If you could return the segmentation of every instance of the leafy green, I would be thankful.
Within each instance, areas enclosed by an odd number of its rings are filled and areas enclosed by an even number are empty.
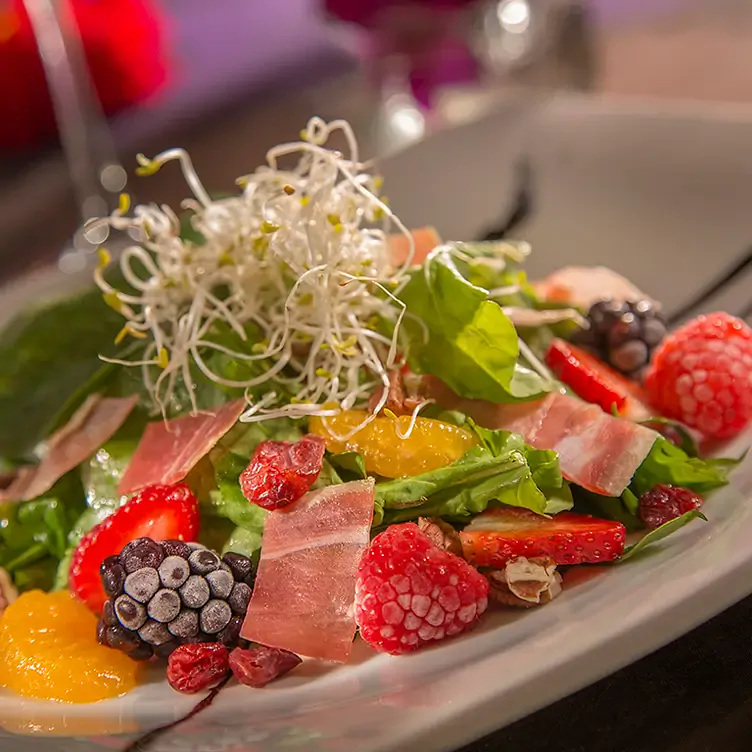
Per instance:
[[[518,365],[519,345],[516,329],[496,302],[491,301],[487,290],[472,284],[463,276],[452,256],[450,246],[433,257],[420,268],[413,271],[409,280],[400,293],[401,300],[406,304],[408,313],[402,326],[408,340],[409,363],[415,372],[432,374],[440,378],[463,397],[484,399],[498,403],[511,403],[539,398],[550,388],[536,373]]]
[[[262,543],[264,518],[262,515],[258,521],[258,525],[253,529],[241,527],[236,527],[233,531],[222,550],[223,554],[229,552],[241,554],[250,558],[257,562],[259,557]]]
[[[698,445],[696,440],[685,426],[677,421],[667,418],[656,416],[640,422],[640,424],[658,431],[662,428],[666,428],[675,433],[680,441],[679,447],[690,457],[699,457],[700,453]]]
[[[669,484],[690,489],[700,494],[704,494],[728,484],[728,474],[744,459],[689,457],[687,453],[663,437],[658,436],[649,453],[636,472],[630,485],[630,490],[638,497],[659,484]]]
[[[17,585],[24,590],[29,582],[34,586],[49,588],[52,584],[52,579],[57,562],[65,556],[69,532],[85,506],[83,489],[77,471],[72,471],[59,480],[44,496],[30,501],[3,505],[0,509],[0,565],[13,575]]]
[[[45,436],[50,417],[58,413],[71,396],[100,372],[102,364],[98,357],[99,353],[114,354],[113,340],[123,323],[122,317],[106,305],[99,290],[91,289],[82,293],[27,311],[12,322],[0,335],[0,455],[26,457]]]
[[[518,451],[524,454],[536,487],[546,496],[545,514],[555,514],[572,508],[573,500],[570,487],[561,474],[558,455],[555,451],[535,449],[526,444],[523,437],[519,434],[503,430],[487,430],[469,419],[470,427],[479,437],[483,445],[497,457],[505,452]]]
[[[348,480],[354,480],[365,479],[367,476],[365,461],[360,453],[353,451],[349,451],[341,453],[328,455],[328,460],[339,472],[340,476],[345,475]]]
[[[603,496],[586,490],[578,486],[571,486],[574,497],[574,511],[581,514],[588,514],[601,518],[621,522],[630,533],[643,529],[643,524],[635,513],[630,512],[622,497],[613,497]]]
[[[411,477],[377,483],[375,491],[376,503],[375,524],[398,522],[423,516],[446,517],[460,522],[485,510],[491,502],[523,507],[541,514],[552,514],[572,507],[571,494],[559,471],[557,453],[531,449],[520,436],[506,431],[488,431],[476,427],[483,443],[469,450],[461,459],[449,466]]]
[[[662,540],[686,525],[693,520],[697,518],[707,521],[707,519],[702,513],[696,510],[691,510],[676,518],[667,522],[643,536],[637,543],[626,548],[620,559],[617,560],[618,563],[628,560],[642,551],[648,546]]]

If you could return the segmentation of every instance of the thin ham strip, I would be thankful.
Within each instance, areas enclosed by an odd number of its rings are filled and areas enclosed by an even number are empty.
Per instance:
[[[537,294],[546,300],[567,303],[586,309],[590,308],[594,303],[607,298],[618,300],[641,300],[650,298],[630,281],[616,272],[606,267],[570,267],[562,267],[543,280],[531,283]]]
[[[655,431],[627,420],[606,414],[599,407],[562,394],[552,394],[539,401],[515,405],[496,405],[485,401],[462,399],[437,379],[430,378],[425,381],[429,394],[447,409],[456,409],[468,415],[480,425],[490,429],[505,429],[521,434],[529,445],[539,449],[555,450],[559,454],[561,471],[566,479],[591,491],[608,496],[619,496],[627,487],[637,469],[647,456],[658,435]]]
[[[20,468],[15,476],[0,493],[0,502],[12,500],[30,500],[47,492],[63,475],[91,457],[122,425],[137,402],[137,396],[125,398],[111,398],[98,395],[90,395],[67,423],[52,435],[43,446],[43,455],[39,465]]]
[[[252,598],[241,633],[243,638],[272,647],[285,649],[304,656],[344,663],[349,657],[355,631],[354,606],[356,576],[360,560],[369,543],[374,501],[374,480],[369,479],[324,488],[310,493],[290,507],[270,513],[266,516],[261,557]]]
[[[169,420],[149,423],[127,468],[118,486],[118,493],[123,494],[135,493],[152,484],[172,484],[183,480],[198,462],[206,455],[237,421],[245,406],[244,400],[240,399],[225,404],[214,412],[203,412]]]

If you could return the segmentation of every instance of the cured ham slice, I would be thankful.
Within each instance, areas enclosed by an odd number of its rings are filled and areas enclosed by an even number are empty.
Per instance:
[[[532,283],[536,293],[544,299],[553,302],[567,303],[587,309],[597,301],[609,298],[620,300],[642,300],[650,298],[625,277],[606,267],[577,267],[572,266],[561,268],[543,280]]]
[[[183,480],[193,468],[215,445],[237,421],[245,406],[244,400],[240,399],[227,403],[213,412],[202,412],[170,420],[149,423],[127,468],[118,486],[118,494],[132,494],[152,484],[172,484]]]
[[[411,263],[416,266],[423,263],[430,252],[443,242],[435,229],[431,227],[425,227],[410,231],[414,244],[414,253]],[[410,247],[407,237],[400,233],[389,235],[388,241],[390,260],[395,267],[401,266],[408,258]]]
[[[374,480],[369,479],[324,488],[307,494],[293,506],[267,514],[265,522],[261,558],[251,601],[241,633],[243,638],[271,647],[281,648],[308,657],[344,663],[349,658],[355,631],[354,604],[356,579],[359,562],[369,543],[374,501]]]
[[[539,401],[515,405],[498,405],[483,401],[460,398],[438,380],[429,379],[426,384],[430,395],[446,408],[458,410],[468,415],[480,425],[489,429],[505,429],[521,434],[529,445],[539,449],[555,450],[559,455],[561,471],[566,479],[591,491],[608,496],[619,496],[627,487],[637,469],[647,456],[658,434],[649,428],[604,413],[599,407],[562,394],[552,394]]]
[[[137,396],[126,398],[114,398],[90,395],[67,423],[52,435],[43,446],[43,455],[39,465],[20,468],[13,478],[6,478],[7,485],[0,493],[0,502],[12,500],[30,500],[47,492],[63,475],[91,457],[122,425],[137,402]]]

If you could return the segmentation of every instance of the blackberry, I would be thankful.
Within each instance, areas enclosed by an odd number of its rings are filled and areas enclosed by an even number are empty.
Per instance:
[[[650,362],[653,352],[666,336],[668,332],[664,316],[651,300],[629,301],[608,300],[597,301],[590,309],[587,316],[590,328],[580,330],[573,339],[575,343],[589,349],[602,360],[618,371],[636,380],[641,380],[645,370]]]
[[[148,660],[154,656],[166,660],[179,646],[201,642],[220,642],[229,649],[248,644],[239,635],[249,603],[255,578],[255,567],[250,558],[231,552],[221,558],[214,552],[199,544],[176,541],[157,542],[148,538],[141,538],[127,544],[120,555],[108,557],[101,565],[100,575],[109,599],[105,604],[96,634],[100,643],[124,652],[136,660]]]

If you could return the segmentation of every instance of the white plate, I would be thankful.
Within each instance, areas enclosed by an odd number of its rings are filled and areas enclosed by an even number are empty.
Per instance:
[[[440,751],[452,749],[535,710],[644,655],[699,624],[752,591],[752,461],[734,473],[732,486],[716,494],[706,506],[709,523],[695,522],[651,552],[622,566],[575,570],[564,595],[547,607],[532,612],[490,615],[472,635],[402,659],[375,655],[358,642],[353,663],[344,668],[326,668],[312,661],[263,691],[232,687],[222,692],[214,706],[149,748],[155,750],[272,752],[296,745],[308,752],[404,750]],[[662,212],[652,209],[644,195],[633,197],[634,184],[618,174],[602,175],[600,190],[586,180],[573,179],[562,201],[578,210],[581,220],[567,225],[569,237],[558,235],[556,205],[548,202],[528,229],[543,244],[559,239],[567,254],[544,254],[544,266],[593,257],[627,271],[633,260],[612,250],[628,227],[641,236],[639,271],[677,262],[687,250],[701,258],[701,241],[685,243],[685,235],[714,236],[733,256],[749,238],[733,208],[743,209],[735,194],[752,173],[746,171],[740,158],[693,164],[696,197],[686,192],[660,197]],[[752,120],[704,121],[679,117],[659,119],[562,102],[552,104],[538,133],[553,127],[540,152],[542,185],[561,189],[564,168],[588,175],[587,162],[626,165],[639,156],[645,170],[630,173],[651,186],[669,184],[679,170],[663,137],[670,133],[672,145],[689,134],[709,148],[720,140],[733,145],[732,133],[752,132]],[[410,223],[422,221],[421,202],[435,201],[437,217],[460,236],[471,236],[497,217],[500,201],[478,189],[502,185],[505,178],[500,165],[492,180],[481,170],[494,167],[493,159],[481,160],[469,176],[452,156],[448,170],[439,158],[466,149],[471,166],[478,145],[490,150],[513,141],[509,116],[498,116],[461,133],[445,133],[384,168],[395,181],[389,192]],[[100,738],[107,733],[131,733],[184,716],[195,701],[172,692],[155,678],[121,700],[89,706],[64,706],[26,701],[0,692],[0,722],[7,727],[90,739],[82,748],[121,748],[124,744]],[[77,282],[44,272],[23,287],[3,293],[0,320],[21,302]],[[2,752],[70,748],[67,742],[37,736],[0,738]],[[698,219],[695,202],[713,189],[724,192],[725,200],[716,199],[707,218],[721,219],[711,231]],[[611,222],[588,221],[588,203],[577,204],[607,190]],[[677,216],[688,223],[674,247],[664,244]],[[447,195],[463,194],[461,217],[451,219]],[[650,292],[671,295],[672,286],[644,284]],[[684,271],[690,284],[698,284],[703,278],[693,269]],[[728,451],[740,451],[750,441],[748,436]],[[609,143],[595,149],[593,133]],[[695,209],[684,214],[681,201]],[[417,182],[431,191],[420,195]]]

